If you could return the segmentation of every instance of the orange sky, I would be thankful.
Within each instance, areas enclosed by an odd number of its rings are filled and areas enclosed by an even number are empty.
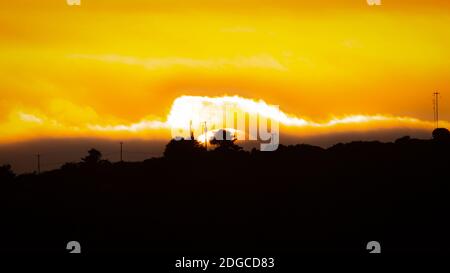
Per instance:
[[[279,0],[275,1],[253,0],[155,0],[81,0],[81,7],[69,7],[64,0],[33,1],[29,0],[0,1],[0,143],[5,142],[52,136],[114,136],[116,132],[94,130],[99,127],[128,126],[142,122],[165,122],[175,99],[184,95],[218,97],[229,95],[258,100],[277,105],[290,116],[325,124],[332,119],[358,115],[391,117],[382,126],[405,126],[428,127],[432,118],[432,92],[439,90],[442,94],[441,118],[450,121],[447,93],[450,88],[450,3],[446,1],[382,1],[382,6],[368,6],[365,0],[323,1]],[[153,130],[126,132],[131,136],[155,137],[163,129]],[[345,128],[359,127],[358,123],[350,122]],[[309,128],[303,128],[301,133],[306,133]]]

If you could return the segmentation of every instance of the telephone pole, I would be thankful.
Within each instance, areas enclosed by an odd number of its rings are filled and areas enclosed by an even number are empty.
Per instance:
[[[435,92],[433,93],[434,97],[433,103],[434,109],[434,120],[436,128],[439,128],[439,97],[440,93],[439,92]]]
[[[41,168],[40,159],[41,155],[39,153],[35,156],[37,156],[37,171],[39,175],[41,172]]]
[[[190,140],[195,140],[194,133],[192,127],[192,120],[190,120],[189,128],[190,132]]]
[[[208,149],[208,144],[207,131],[208,133],[207,126],[207,122],[205,121],[201,123],[205,124],[204,125],[204,130],[205,144],[205,148],[207,152]]]
[[[120,162],[123,162],[123,142],[120,142]]]

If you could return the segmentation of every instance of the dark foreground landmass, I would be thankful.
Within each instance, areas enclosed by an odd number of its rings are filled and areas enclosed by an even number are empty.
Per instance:
[[[0,251],[10,252],[33,251],[64,252],[68,241],[77,240],[83,245],[83,250],[91,253],[110,252],[200,252],[249,251],[258,252],[271,251],[291,253],[328,252],[360,253],[365,251],[366,243],[373,240],[381,242],[384,253],[425,252],[445,253],[448,249],[449,229],[449,189],[450,143],[447,139],[418,140],[405,137],[393,143],[357,142],[336,145],[327,149],[307,145],[281,146],[276,152],[242,151],[236,145],[219,143],[217,151],[205,152],[198,143],[190,141],[172,142],[168,144],[164,157],[151,159],[138,163],[102,161],[99,153],[93,149],[80,163],[68,163],[59,169],[43,173],[15,176],[2,166],[0,189],[1,200]]]

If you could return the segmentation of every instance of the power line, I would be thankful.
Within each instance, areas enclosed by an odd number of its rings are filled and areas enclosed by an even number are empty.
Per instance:
[[[72,161],[54,161],[46,162],[42,160],[43,155],[47,155],[48,154],[44,154],[38,153],[33,156],[36,158],[36,170],[37,174],[41,174],[44,169],[46,170],[50,167],[57,166],[61,166],[67,163],[72,163],[77,162],[77,158]],[[102,155],[103,157],[116,156],[120,157],[120,161],[122,162],[125,155],[144,155],[148,156],[155,157],[161,156],[161,154],[153,152],[137,151],[125,151],[123,148],[123,142],[121,142],[121,150],[119,154],[116,150],[116,152],[111,152]]]

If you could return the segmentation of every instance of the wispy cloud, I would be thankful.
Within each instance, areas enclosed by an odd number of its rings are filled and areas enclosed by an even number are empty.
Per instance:
[[[142,131],[160,129],[168,129],[169,125],[165,122],[153,120],[145,120],[145,119],[138,122],[130,124],[108,125],[87,125],[88,128],[94,131],[113,132],[123,131],[134,132],[136,133]]]
[[[21,120],[25,122],[27,122],[41,124],[44,122],[42,119],[32,114],[25,113],[21,112],[18,113],[18,114]]]
[[[147,69],[151,70],[172,68],[177,66],[191,68],[220,69],[225,67],[263,69],[270,69],[282,71],[288,70],[287,68],[275,58],[269,55],[264,54],[249,56],[239,56],[231,58],[216,58],[200,59],[180,57],[154,58],[141,58],[133,56],[114,55],[76,54],[68,55],[68,58],[90,60],[102,62],[113,63],[128,65],[141,66]]]
[[[220,30],[223,32],[228,33],[252,33],[256,32],[256,29],[252,27],[237,26],[235,27],[224,28]]]

